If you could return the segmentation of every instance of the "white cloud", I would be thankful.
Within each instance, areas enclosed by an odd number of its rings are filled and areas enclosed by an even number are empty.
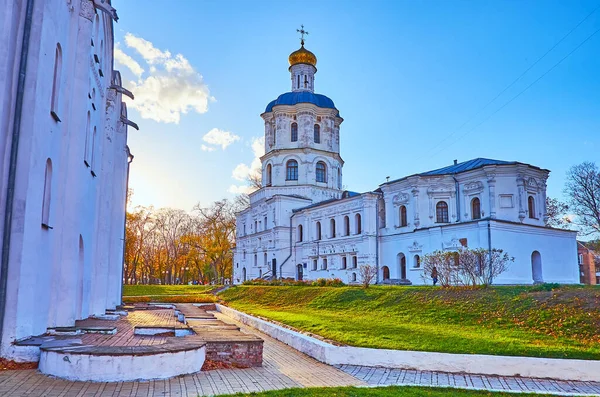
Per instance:
[[[204,151],[211,152],[216,150],[216,148],[207,146],[203,144],[201,146],[201,150]]]
[[[131,87],[127,87],[135,94],[135,100],[129,102],[129,106],[139,111],[142,118],[150,119],[160,122],[178,124],[182,115],[192,111],[202,114],[208,111],[208,102],[216,100],[211,96],[208,88],[202,77],[182,54],[172,55],[168,50],[164,51],[157,48],[151,42],[127,32],[125,36],[125,43],[128,48],[135,50],[149,67],[149,73],[144,74],[144,69],[129,55],[119,49],[119,55],[115,54],[115,60],[128,68],[138,77],[137,81],[131,82]]]
[[[230,185],[229,189],[228,187],[228,192],[235,194],[248,194],[255,190],[255,189],[249,186],[239,185]]]
[[[114,58],[116,62],[128,68],[136,77],[140,78],[144,71],[144,69],[140,66],[138,62],[136,61],[130,56],[126,54],[122,51],[117,44],[114,51]]]
[[[260,179],[261,173],[261,163],[260,158],[264,153],[264,136],[253,139],[251,145],[254,157],[250,165],[243,163],[237,165],[232,172],[232,178],[243,182],[247,182],[250,176],[258,176]],[[232,193],[247,193],[256,189],[248,185],[231,185],[228,191]]]
[[[221,130],[217,128],[214,128],[203,136],[203,141],[213,145],[221,146],[224,151],[229,145],[230,145],[236,141],[240,141],[240,137],[230,132]]]

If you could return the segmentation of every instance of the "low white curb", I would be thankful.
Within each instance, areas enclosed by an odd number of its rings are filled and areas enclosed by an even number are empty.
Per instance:
[[[263,320],[225,306],[216,304],[218,311],[240,322],[258,330],[322,362],[332,365],[358,365],[460,373],[541,378],[548,378],[562,380],[598,381],[600,377],[600,361],[592,360],[557,359],[471,354],[458,354],[366,348],[346,346],[336,346],[317,339]]]

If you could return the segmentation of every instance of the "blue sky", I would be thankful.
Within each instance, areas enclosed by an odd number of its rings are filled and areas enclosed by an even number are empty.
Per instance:
[[[287,56],[300,46],[296,30],[302,23],[310,33],[305,45],[318,57],[315,91],[331,97],[345,120],[341,129],[341,154],[344,159],[344,186],[353,191],[374,190],[387,177],[396,178],[479,157],[526,162],[551,170],[547,194],[561,199],[566,172],[570,166],[585,161],[600,161],[600,32],[593,37],[530,88],[498,112],[499,108],[547,71],[600,27],[600,9],[595,12],[558,46],[486,109],[473,116],[600,4],[600,0],[528,1],[190,1],[165,2],[112,0],[120,18],[114,29],[119,51],[116,66],[139,99],[129,104],[129,118],[138,123],[141,131],[129,130],[129,145],[135,157],[129,186],[134,190],[133,205],[166,206],[190,210],[196,202],[206,206],[217,199],[233,197],[232,186],[244,185],[233,177],[250,167],[255,155],[251,144],[263,135],[262,113],[268,102],[290,89]],[[213,128],[212,138],[202,139]]]

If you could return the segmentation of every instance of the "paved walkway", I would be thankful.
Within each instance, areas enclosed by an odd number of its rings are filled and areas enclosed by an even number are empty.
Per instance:
[[[258,331],[251,331],[264,339],[264,359],[262,368],[216,370],[202,372],[162,381],[105,383],[71,382],[47,377],[34,370],[10,371],[0,371],[0,396],[13,397],[36,396],[70,397],[97,396],[134,397],[159,396],[204,396],[242,392],[251,392],[295,387],[358,386],[367,384],[338,369],[321,363]],[[227,322],[234,323],[227,317],[217,314],[219,318]]]
[[[560,395],[600,396],[600,382],[568,382],[536,379],[467,375],[356,366],[342,366],[334,367],[323,364],[264,334],[237,323],[245,332],[254,333],[264,339],[264,359],[262,368],[216,370],[203,372],[162,381],[114,383],[71,382],[47,377],[34,370],[10,371],[0,371],[0,396],[14,397],[30,396],[67,397],[100,396],[129,397],[162,396],[204,396],[279,389],[295,387],[360,386],[408,385],[444,386],[522,392],[541,392]],[[219,319],[231,323],[236,323],[225,315],[215,314]]]
[[[412,385],[452,387],[482,389],[500,391],[546,393],[560,395],[575,395],[600,396],[600,382],[559,381],[544,379],[463,374],[455,374],[440,372],[421,371],[374,367],[347,365],[335,366],[349,374],[365,382],[371,386]]]

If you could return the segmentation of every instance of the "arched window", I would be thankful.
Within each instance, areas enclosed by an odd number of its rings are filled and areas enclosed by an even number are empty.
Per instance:
[[[362,232],[362,221],[361,216],[360,214],[356,214],[355,217],[355,228],[356,234],[361,234]]]
[[[91,172],[93,176],[96,176],[95,170],[96,168],[96,146],[97,130],[96,126],[94,126],[93,131],[91,142],[91,165],[90,163],[91,168]]]
[[[245,266],[242,270],[242,277],[244,282],[246,281],[246,277],[247,277],[246,273],[246,269]]]
[[[352,282],[356,282],[357,280],[357,278],[356,273],[352,273]]]
[[[481,213],[480,202],[479,198],[476,197],[472,199],[471,203],[472,219],[480,219],[481,217]]]
[[[436,223],[447,223],[449,222],[448,217],[448,205],[445,201],[441,201],[436,204]]]
[[[382,269],[383,276],[383,280],[389,280],[390,278],[389,268],[387,266],[383,266]]]
[[[342,258],[342,269],[346,269],[347,267],[347,258],[348,257],[344,256]]]
[[[415,255],[414,258],[414,267],[416,268],[420,268],[420,264],[421,264],[420,260],[420,256],[419,255]]]
[[[303,227],[302,225],[298,225],[298,242],[302,242],[303,240]]]
[[[350,223],[349,218],[348,216],[344,216],[344,235],[347,236],[350,234]]]
[[[328,262],[327,264],[327,259],[325,258],[323,258],[322,265],[322,270],[327,270]]]
[[[258,263],[257,260],[257,255],[255,252],[254,257],[254,266],[256,267]]]
[[[332,218],[330,220],[330,238],[335,238],[336,236],[336,229],[335,220],[336,219]]]
[[[52,117],[57,121],[61,121],[58,115],[59,113],[60,86],[61,75],[62,69],[62,52],[61,45],[58,43],[56,47],[53,79],[52,92],[51,103],[51,107],[50,112]]]
[[[298,139],[298,126],[295,122],[291,124],[291,142],[296,142]]]
[[[268,258],[268,256],[266,252],[264,254],[264,266],[267,266]]]
[[[320,126],[319,124],[315,124],[314,127],[314,143],[320,143]]]
[[[320,222],[316,222],[316,240],[321,240],[322,236],[321,231],[321,226]]]
[[[295,160],[289,160],[286,165],[286,180],[298,180],[298,162]]]
[[[316,163],[316,182],[326,183],[326,166],[324,162],[320,161]]]
[[[51,195],[52,185],[52,162],[49,157],[46,162],[45,174],[43,195],[42,212],[42,220],[41,225],[47,228],[50,226],[49,220],[50,214]]]
[[[352,259],[352,264],[353,268],[357,268],[357,256],[353,256]]]
[[[91,142],[90,131],[90,111],[88,111],[87,114],[87,120],[85,138],[84,159],[84,164],[88,167],[90,167],[91,163],[90,156],[90,151],[89,147]]]
[[[400,252],[397,256],[398,260],[398,263],[400,271],[400,279],[404,280],[407,278],[406,265],[406,258],[404,254]]]
[[[401,207],[400,205],[400,226],[403,227],[407,226],[407,211],[406,206],[402,205]]]
[[[266,171],[267,177],[267,186],[271,186],[272,182],[272,165],[268,163]]]
[[[265,215],[264,220],[264,226],[263,230],[267,230],[267,218]]]
[[[297,87],[299,90],[300,86],[300,75],[297,75]]]
[[[535,203],[534,198],[533,196],[529,196],[528,199],[528,206],[529,218],[534,219],[536,219],[535,214]]]

